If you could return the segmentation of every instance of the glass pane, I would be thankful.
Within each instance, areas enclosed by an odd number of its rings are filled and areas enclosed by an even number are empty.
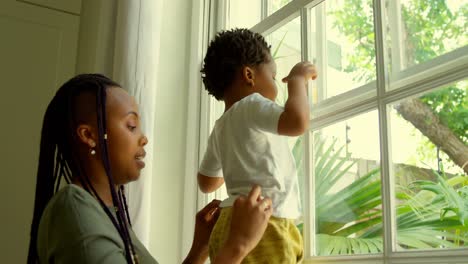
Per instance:
[[[371,111],[335,124],[314,132],[312,136],[314,141],[313,166],[315,181],[316,242],[316,251],[319,256],[381,253],[383,251],[381,194],[379,128],[377,111]]]
[[[228,14],[227,29],[236,28],[250,28],[261,21],[261,4],[262,0],[229,0],[227,4],[229,5]]]
[[[276,101],[279,105],[284,106],[288,96],[287,84],[282,83],[281,79],[289,74],[292,67],[297,63],[301,61],[301,45],[300,22],[299,18],[296,18],[270,34],[266,38],[267,42],[271,45],[271,50],[272,56],[277,65],[276,83],[278,88],[278,95]],[[303,155],[302,152],[303,150],[302,137],[288,137],[288,141],[290,149],[292,152],[295,159],[298,176],[298,180],[300,185],[300,191],[303,192],[303,184],[304,180],[302,159]],[[299,219],[297,224],[302,231],[303,220]]]
[[[293,0],[267,0],[268,10],[268,15],[272,14],[278,10],[280,9],[287,4]]]
[[[294,65],[301,61],[301,43],[300,22],[299,18],[296,18],[267,36],[266,37],[267,42],[271,45],[271,54],[277,65],[276,83],[278,88],[277,104],[284,105],[287,99],[287,85],[281,81],[283,77],[287,76]]]
[[[392,153],[391,154],[392,176],[395,180],[395,187],[397,235],[397,251],[424,249],[440,249],[466,247],[468,240],[468,181],[466,164],[468,149],[468,81],[464,80],[441,88],[417,98],[413,98],[398,102],[389,107],[391,127],[390,133]]]
[[[323,78],[322,82],[324,87],[320,88],[320,96],[321,100],[335,96],[372,82],[376,79],[375,52],[372,0],[328,0],[315,7],[311,11],[312,16],[311,23],[311,41],[310,48],[313,59],[317,64],[320,74],[319,78]]]
[[[387,28],[388,39],[391,39],[391,53],[390,57],[391,61],[391,71],[397,73],[411,67],[428,61],[468,44],[467,24],[468,22],[468,0],[446,0],[432,1],[410,0],[398,0],[400,1],[386,0],[386,15],[388,23]]]

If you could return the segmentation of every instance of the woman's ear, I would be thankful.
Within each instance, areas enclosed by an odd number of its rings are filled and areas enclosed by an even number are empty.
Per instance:
[[[255,78],[255,72],[252,67],[246,66],[242,68],[242,77],[245,82],[250,86],[253,87],[255,84],[254,80]]]
[[[97,133],[96,135],[95,130],[92,126],[85,124],[80,124],[77,128],[76,132],[78,136],[80,142],[85,144],[86,145],[90,148],[95,148],[97,143]]]

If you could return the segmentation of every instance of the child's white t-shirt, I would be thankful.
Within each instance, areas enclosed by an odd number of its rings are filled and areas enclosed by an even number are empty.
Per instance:
[[[271,198],[273,202],[273,215],[277,217],[296,219],[301,215],[301,209],[297,176],[294,159],[288,146],[287,137],[278,135],[277,131],[279,118],[284,109],[272,101],[257,93],[253,93],[237,102],[217,120],[208,141],[208,146],[199,170],[202,175],[213,177],[224,177],[227,191],[229,197],[221,203],[221,207],[231,206],[239,195],[248,195],[254,183],[262,186],[262,195]]]

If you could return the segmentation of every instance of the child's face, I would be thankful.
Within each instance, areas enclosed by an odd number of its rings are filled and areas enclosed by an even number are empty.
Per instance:
[[[141,169],[145,166],[143,159],[146,155],[144,148],[148,141],[142,131],[139,116],[138,107],[134,99],[126,91],[121,88],[111,88],[107,90],[106,112],[107,118],[107,132],[109,152],[109,157],[111,165],[111,170],[116,184],[123,184],[139,179]]]
[[[255,72],[254,89],[263,96],[273,101],[277,98],[277,88],[275,80],[276,76],[276,64],[274,60],[270,57],[270,61],[267,63],[263,63],[259,65],[255,68]]]

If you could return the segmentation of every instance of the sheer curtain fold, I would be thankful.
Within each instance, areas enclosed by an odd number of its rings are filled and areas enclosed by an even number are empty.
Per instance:
[[[131,1],[118,1],[118,8],[116,22],[115,44],[113,70],[113,78],[121,84],[136,100],[140,107],[141,123],[144,131],[149,139],[149,143],[145,147],[147,154],[145,159],[146,165],[139,180],[126,185],[127,200],[134,231],[144,245],[148,247],[149,239],[150,223],[151,193],[153,168],[152,164],[153,158],[153,144],[155,109],[155,100],[157,92],[157,79],[161,24],[162,0],[133,0]]]

